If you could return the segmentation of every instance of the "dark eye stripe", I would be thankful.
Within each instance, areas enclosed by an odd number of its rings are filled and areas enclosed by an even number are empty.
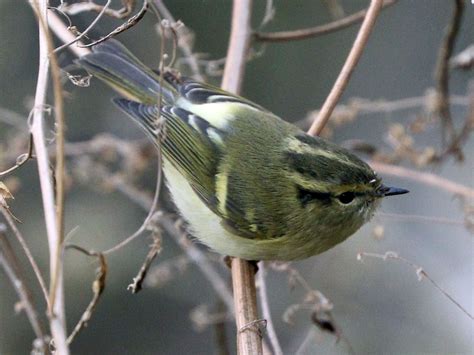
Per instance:
[[[326,192],[311,191],[300,186],[297,186],[297,196],[303,207],[312,202],[318,201],[322,204],[327,205],[331,203],[331,194]]]

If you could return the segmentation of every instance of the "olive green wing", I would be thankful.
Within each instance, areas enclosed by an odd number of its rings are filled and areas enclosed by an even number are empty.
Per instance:
[[[190,112],[180,108],[166,105],[161,108],[161,117],[165,118],[163,126],[158,124],[158,105],[146,105],[124,99],[114,99],[115,103],[143,127],[147,133],[162,150],[163,154],[186,179],[195,192],[210,209],[222,218],[224,227],[230,229],[234,233],[243,237],[252,238],[257,237],[251,229],[251,222],[246,219],[244,212],[239,209],[231,195],[218,193],[223,189],[227,189],[219,179],[224,163],[223,155],[226,133],[218,129],[202,118]],[[223,201],[219,201],[219,197],[223,198]]]

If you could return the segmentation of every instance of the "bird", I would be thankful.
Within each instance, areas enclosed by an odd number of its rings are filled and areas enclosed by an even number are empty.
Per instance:
[[[170,70],[160,71],[151,69],[145,65],[117,40],[109,40],[94,47],[92,53],[79,58],[76,62],[89,73],[107,84],[121,96],[112,102],[138,123],[162,154],[163,170],[167,185],[177,209],[187,223],[189,234],[218,253],[247,260],[270,260],[283,261],[300,260],[322,253],[347,239],[372,217],[382,198],[407,193],[406,189],[386,186],[369,165],[349,151],[323,138],[312,136],[252,101]]]

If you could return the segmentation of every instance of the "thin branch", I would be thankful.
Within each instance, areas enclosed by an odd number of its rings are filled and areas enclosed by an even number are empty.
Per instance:
[[[108,39],[113,37],[123,32],[136,25],[139,21],[143,19],[144,16],[148,9],[148,0],[143,0],[143,4],[140,10],[134,15],[121,25],[116,28],[105,36],[91,43],[84,45],[83,47],[89,48],[94,46],[107,40]]]
[[[360,11],[338,20],[322,25],[309,28],[290,31],[270,32],[258,32],[254,33],[254,40],[262,42],[280,42],[300,40],[311,38],[340,30],[362,21],[367,13],[367,10],[362,10]],[[381,7],[385,8],[393,4],[398,0],[386,0]]]
[[[44,125],[44,110],[46,99],[46,94],[48,83],[49,59],[48,29],[46,17],[47,13],[47,0],[29,1],[38,19],[39,25],[39,43],[40,51],[38,77],[36,90],[33,120],[30,129],[33,136],[38,168],[46,226],[50,256],[50,273],[53,278],[57,273],[57,294],[56,301],[51,313],[50,324],[56,350],[63,355],[69,354],[69,351],[66,339],[66,330],[62,272],[58,272],[61,266],[61,262],[58,258],[59,253],[58,249],[61,243],[58,227],[57,218],[55,211],[54,190],[49,168],[49,160],[47,152]]]
[[[15,171],[24,165],[28,161],[33,157],[33,137],[30,133],[28,147],[28,152],[19,156],[16,160],[15,165],[4,171],[0,172],[0,178],[11,173]]]
[[[422,172],[398,166],[383,163],[370,160],[369,165],[376,171],[383,174],[387,174],[409,179],[447,191],[454,194],[463,196],[467,198],[474,198],[474,189],[468,187],[431,173]]]
[[[329,119],[335,107],[348,83],[352,73],[360,58],[367,42],[370,34],[375,25],[375,22],[382,7],[383,1],[381,0],[371,0],[371,3],[354,43],[343,67],[331,91],[323,105],[318,115],[307,133],[311,135],[319,135]]]
[[[446,132],[453,138],[455,134],[449,104],[449,61],[453,53],[454,45],[461,25],[461,21],[464,10],[465,0],[454,0],[454,6],[450,21],[446,29],[444,38],[439,49],[435,71],[436,87],[438,95],[438,105],[437,109],[444,127],[443,131],[443,139],[446,139]]]
[[[133,283],[128,286],[126,290],[130,290],[133,294],[137,293],[142,289],[142,285],[144,281],[150,267],[153,261],[156,257],[161,251],[161,237],[154,237],[154,240],[146,257],[136,277],[133,278]]]
[[[46,353],[47,345],[46,347],[45,331],[38,314],[33,304],[32,295],[22,274],[19,260],[17,259],[11,246],[5,234],[6,228],[4,225],[0,224],[0,263],[18,296],[21,302],[22,309],[24,309],[29,321],[36,336],[36,337],[40,343],[38,344],[42,351]]]
[[[177,41],[178,46],[184,55],[187,63],[192,70],[194,79],[200,81],[204,81],[204,77],[201,75],[198,61],[192,50],[192,46],[189,40],[178,38],[178,43]],[[166,19],[172,23],[176,23],[175,19],[162,0],[154,0],[154,4],[155,4],[160,14]]]
[[[106,282],[107,271],[108,269],[105,257],[102,253],[87,250],[81,247],[74,245],[67,245],[64,249],[74,249],[83,253],[89,256],[96,257],[99,262],[99,268],[97,269],[96,276],[92,284],[92,288],[93,296],[86,309],[70,335],[67,339],[68,344],[71,344],[83,328],[87,326],[87,324],[91,318],[94,311],[105,288]]]
[[[14,220],[11,215],[9,211],[7,210],[0,204],[0,211],[4,217],[13,233],[17,239],[21,246],[28,260],[31,265],[39,284],[46,302],[49,308],[49,299],[45,281],[39,268],[22,234],[17,227]]]
[[[255,268],[248,262],[238,258],[233,258],[231,263],[236,323],[237,327],[237,349],[239,354],[262,354],[262,339],[259,330],[255,327],[259,321],[257,308],[255,282]],[[231,31],[226,63],[223,77],[221,87],[225,90],[238,94],[242,84],[251,31],[250,24],[252,5],[252,0],[234,0],[233,5]]]
[[[76,36],[68,30],[68,28],[56,13],[52,11],[48,11],[48,23],[50,28],[61,41],[66,43],[74,41],[76,38]],[[83,48],[84,44],[79,40],[74,46],[69,46],[68,49],[72,51],[76,55],[79,57],[89,54],[91,50],[87,48]]]
[[[262,314],[267,323],[266,329],[270,343],[273,349],[273,355],[283,355],[283,351],[278,338],[271,315],[267,289],[266,284],[266,274],[267,272],[265,262],[261,261],[258,265],[259,266],[258,279],[258,283],[259,287],[258,290],[259,297],[262,310]]]
[[[75,43],[80,41],[84,36],[86,36],[89,31],[97,24],[100,19],[105,13],[109,6],[110,6],[111,0],[107,0],[107,2],[97,16],[87,28],[81,33],[78,36],[71,40],[58,47],[54,50],[54,54],[70,46]]]
[[[421,281],[425,278],[442,294],[447,298],[459,309],[471,319],[474,320],[474,316],[470,313],[435,281],[431,278],[427,272],[420,266],[404,258],[399,256],[396,252],[389,251],[384,254],[380,254],[367,252],[359,252],[357,255],[357,260],[362,261],[364,257],[371,257],[381,259],[385,261],[389,259],[397,260],[403,262],[411,267],[415,270],[419,281]]]

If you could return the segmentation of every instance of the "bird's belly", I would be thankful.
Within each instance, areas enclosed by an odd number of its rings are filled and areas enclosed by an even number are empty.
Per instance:
[[[317,254],[317,241],[309,236],[303,239],[299,238],[282,237],[265,240],[254,239],[241,237],[233,234],[223,227],[221,217],[216,214],[199,198],[186,179],[165,157],[163,163],[163,169],[168,187],[177,208],[189,225],[189,232],[201,242],[221,254],[238,257],[248,260],[293,260],[302,259]]]

